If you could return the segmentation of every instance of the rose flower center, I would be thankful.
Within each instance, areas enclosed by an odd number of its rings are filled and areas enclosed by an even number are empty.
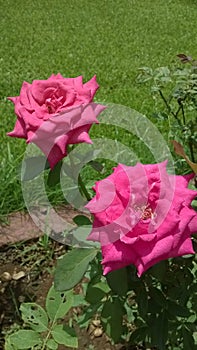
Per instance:
[[[154,215],[151,208],[149,207],[145,207],[145,208],[142,212],[141,218],[142,220],[146,220],[152,218],[153,218]]]
[[[145,220],[152,219],[154,218],[154,214],[152,210],[149,206],[150,205],[145,205],[143,206],[135,206],[135,210],[138,214],[140,217],[140,219]]]
[[[45,104],[47,108],[49,114],[52,114],[58,111],[59,107],[63,106],[62,105],[62,100],[63,96],[57,97],[56,97],[54,93],[52,96],[46,99]]]

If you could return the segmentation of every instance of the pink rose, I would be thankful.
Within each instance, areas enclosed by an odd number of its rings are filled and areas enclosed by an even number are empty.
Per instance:
[[[197,192],[187,188],[189,180],[193,177],[193,174],[182,176],[169,175],[166,170],[166,162],[156,164],[144,165],[139,163],[135,166],[127,166],[120,164],[115,168],[113,174],[103,180],[97,182],[94,188],[96,195],[86,206],[94,217],[93,228],[87,240],[99,241],[101,245],[103,258],[102,263],[104,267],[104,274],[131,264],[135,265],[138,271],[138,276],[140,276],[149,268],[153,265],[162,260],[183,255],[195,253],[192,246],[191,233],[197,233],[197,214],[191,206],[191,202],[197,194]]]
[[[91,103],[99,86],[96,81],[96,76],[83,85],[82,76],[74,78],[63,78],[61,74],[53,75],[46,80],[34,80],[32,84],[24,82],[19,96],[9,98],[15,105],[15,113],[18,117],[13,131],[7,135],[20,138],[25,138],[28,143],[33,142],[40,147],[47,157],[52,169],[57,162],[67,155],[67,145],[83,142],[91,143],[88,133],[92,123],[98,123],[97,116],[105,107],[99,104]]]

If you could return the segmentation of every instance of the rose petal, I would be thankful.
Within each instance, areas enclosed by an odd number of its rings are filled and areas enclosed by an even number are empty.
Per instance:
[[[92,100],[95,94],[99,87],[99,86],[96,80],[96,75],[94,75],[89,81],[84,84],[84,88],[90,90],[91,96],[91,100]]]
[[[26,138],[27,136],[26,130],[25,128],[25,124],[23,120],[18,119],[16,122],[14,129],[14,130],[6,134],[9,135],[7,136],[22,138]]]

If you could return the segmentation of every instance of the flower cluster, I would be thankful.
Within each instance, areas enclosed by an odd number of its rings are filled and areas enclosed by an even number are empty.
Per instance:
[[[190,205],[197,192],[189,189],[187,184],[194,175],[180,176],[168,175],[166,168],[167,162],[157,164],[129,166],[120,164],[115,168],[113,173],[107,178],[97,182],[94,189],[97,194],[86,206],[94,217],[93,227],[88,239],[100,242],[103,258],[104,274],[131,264],[136,265],[139,277],[149,268],[161,260],[183,255],[194,253],[192,244],[191,235],[197,232],[197,215]],[[51,169],[66,155],[68,145],[83,142],[92,143],[88,134],[90,128],[93,123],[98,123],[97,117],[103,110],[105,106],[92,102],[98,87],[95,76],[84,85],[81,76],[74,78],[65,78],[58,74],[46,80],[36,80],[31,84],[24,82],[19,96],[8,98],[14,103],[17,120],[13,131],[7,134],[13,137],[25,138],[28,143],[32,142],[39,146],[48,159]]]

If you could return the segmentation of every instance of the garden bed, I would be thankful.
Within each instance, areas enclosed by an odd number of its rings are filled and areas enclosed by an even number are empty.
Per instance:
[[[14,213],[9,216],[8,220],[10,225],[1,225],[0,245],[0,319],[0,348],[3,348],[5,336],[11,332],[18,329],[22,323],[19,309],[21,302],[30,302],[35,301],[44,308],[47,293],[53,282],[53,273],[57,258],[66,251],[66,246],[60,244],[50,239],[46,244],[42,238],[42,232],[37,228],[27,213]],[[92,324],[88,329],[81,329],[75,323],[75,327],[78,337],[80,350],[134,350],[140,350],[144,348],[140,347],[127,347],[121,344],[117,345],[112,345],[100,327],[96,327]],[[71,349],[64,346],[60,345],[58,350]],[[101,331],[95,333],[95,329],[101,329]],[[62,208],[61,210],[65,214],[66,210]],[[70,216],[72,217],[73,212],[71,209]]]

